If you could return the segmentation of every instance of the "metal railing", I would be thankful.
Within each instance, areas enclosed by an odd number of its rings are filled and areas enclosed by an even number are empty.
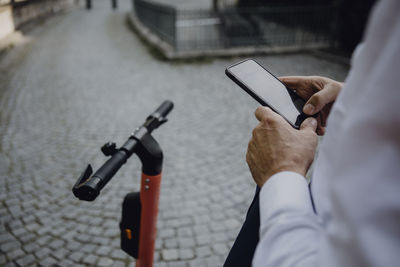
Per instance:
[[[175,28],[176,20],[176,16],[177,10],[173,7],[167,5],[140,0],[133,0],[134,7],[136,11],[136,15],[140,20],[144,24],[164,40],[171,44],[175,44],[176,34],[176,26]]]
[[[333,43],[335,16],[334,8],[330,6],[312,6],[266,7],[247,9],[230,8],[216,12],[212,10],[182,10],[172,7],[145,0],[133,0],[136,15],[144,25],[148,27],[162,39],[172,45],[176,51],[210,50],[243,47],[260,47],[280,48],[288,47],[302,49],[312,47],[329,47]]]

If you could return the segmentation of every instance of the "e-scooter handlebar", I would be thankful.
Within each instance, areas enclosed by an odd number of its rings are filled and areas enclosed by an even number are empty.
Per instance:
[[[108,143],[103,146],[101,150],[107,156],[112,156],[97,170],[93,176],[91,176],[93,171],[91,165],[89,164],[86,169],[81,175],[75,184],[72,190],[75,196],[81,200],[92,201],[98,196],[100,192],[133,153],[135,153],[138,148],[140,143],[147,138],[152,131],[167,121],[166,117],[173,108],[173,102],[167,100],[162,103],[152,114],[148,116],[144,124],[135,130],[136,131],[132,134],[121,148],[117,149],[115,143]]]
[[[173,102],[166,100],[158,107],[154,113],[159,113],[162,117],[166,117],[170,112],[173,108]]]

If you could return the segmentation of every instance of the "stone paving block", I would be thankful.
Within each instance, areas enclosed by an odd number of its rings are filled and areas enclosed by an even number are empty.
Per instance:
[[[226,245],[222,243],[217,243],[219,244],[213,244],[212,247],[213,250],[216,254],[221,255],[227,255],[228,251],[229,251],[227,246]]]
[[[179,253],[177,249],[163,249],[161,252],[161,256],[163,260],[167,261],[176,260],[179,258]]]
[[[36,240],[37,236],[35,234],[31,233],[28,233],[18,236],[18,240],[23,244],[28,243],[32,241]]]
[[[91,241],[93,237],[89,235],[81,233],[81,234],[76,235],[75,239],[78,241],[79,241],[83,243],[87,243]]]
[[[119,236],[120,232],[119,233],[119,229],[113,228],[109,229],[107,229],[102,235],[105,237],[115,237]]]
[[[33,265],[35,261],[35,257],[33,255],[29,254],[30,255],[27,255],[21,258],[16,261],[19,266],[28,266]]]
[[[112,266],[114,262],[113,261],[112,259],[104,257],[101,257],[98,262],[97,265],[97,266],[101,267],[105,267]]]
[[[156,250],[160,250],[162,248],[163,242],[161,239],[157,238],[155,244],[155,248]]]
[[[33,242],[31,243],[29,243],[22,246],[23,250],[30,254],[34,252],[39,250],[40,248],[40,246]]]
[[[182,260],[187,260],[192,259],[196,256],[195,255],[193,251],[193,249],[180,249],[179,252],[179,258]]]
[[[36,233],[40,236],[44,235],[48,233],[50,233],[51,229],[52,230],[51,226],[49,226],[46,224],[44,224],[44,225],[36,230]]]
[[[219,267],[223,265],[223,261],[218,257],[216,256],[212,256],[214,257],[207,258],[206,261],[206,266],[209,267]]]
[[[45,247],[41,248],[35,252],[34,251],[34,255],[39,259],[43,259],[46,256],[50,254],[52,252],[49,248]]]
[[[57,237],[61,237],[64,233],[65,230],[61,227],[52,227],[49,231],[49,233],[53,236]]]
[[[13,220],[12,216],[9,214],[4,214],[6,215],[2,215],[1,218],[1,222],[3,223],[7,223]]]
[[[206,214],[199,216],[195,216],[194,219],[195,224],[198,225],[204,225],[205,223],[208,224],[210,222],[212,222],[211,217],[207,214]]]
[[[197,235],[195,236],[209,234],[210,232],[210,231],[207,225],[197,225],[193,227],[194,234]]]
[[[86,253],[83,253],[79,251],[76,251],[72,252],[69,256],[68,254],[68,258],[74,262],[80,262]]]
[[[164,247],[168,249],[175,248],[179,247],[178,246],[178,240],[175,238],[170,238],[172,239],[167,239],[163,241]]]
[[[111,248],[113,247],[105,246],[100,246],[99,248],[94,251],[94,253],[96,253],[98,255],[102,256],[106,256],[110,254],[113,249]]]
[[[100,227],[92,226],[92,228],[91,226],[87,232],[87,234],[97,237],[97,236],[101,236],[103,234],[104,230]],[[92,225],[92,222],[89,223]]]
[[[36,219],[35,216],[31,215],[27,216],[24,216],[22,219],[22,220],[25,225],[31,223]]]
[[[192,237],[193,235],[193,231],[191,227],[182,227],[177,229],[177,233],[179,237]]]
[[[17,198],[9,198],[4,201],[4,202],[8,208],[15,206],[18,206],[20,204],[20,200]]]
[[[210,235],[203,235],[199,236],[196,236],[196,244],[200,246],[207,245],[207,244],[211,244],[212,240],[212,236]]]
[[[214,232],[220,232],[225,230],[225,226],[223,222],[217,221],[219,222],[216,222],[210,225],[211,230]]]
[[[156,262],[156,264],[155,262],[153,266],[156,267],[167,267],[167,263],[165,262]]]
[[[169,267],[187,267],[187,266],[186,262],[176,261],[172,261],[174,262],[168,262],[167,265]]]
[[[204,258],[212,255],[212,252],[210,247],[208,246],[202,246],[200,247],[196,247],[196,256],[199,258]]]
[[[175,230],[172,228],[168,228],[170,229],[161,229],[159,230],[157,235],[158,237],[163,239],[168,238],[174,237],[175,235]]]
[[[45,267],[49,267],[58,266],[58,261],[53,258],[49,256],[44,259],[39,261],[39,266]]]
[[[17,259],[23,256],[24,254],[25,256],[25,253],[21,248],[17,248],[17,249],[10,251],[6,253],[8,260],[12,261]]]
[[[98,248],[98,246],[93,244],[85,244],[83,245],[82,245],[80,249],[82,252],[89,253],[94,253]]]
[[[178,219],[170,219],[172,220],[168,220],[165,222],[165,226],[169,228],[176,228],[180,226],[180,223]]]
[[[125,260],[130,257],[126,255],[126,253],[121,250],[114,250],[111,254],[111,258],[119,260]]]
[[[124,261],[116,260],[115,259],[112,266],[115,267],[125,267],[126,265]]]
[[[192,238],[178,238],[178,243],[180,248],[190,248],[194,247],[196,243],[194,239]]]
[[[237,219],[231,218],[229,219],[225,221],[224,220],[225,229],[229,230],[234,229],[238,229],[242,225]]]
[[[4,243],[0,244],[0,250],[6,253],[21,247],[21,244],[17,241],[13,239],[14,240],[7,241]]]
[[[65,258],[69,253],[70,252],[66,249],[64,248],[60,248],[52,252],[52,256],[59,260],[61,260]]]
[[[81,262],[87,264],[91,266],[95,266],[96,262],[97,262],[98,258],[96,255],[90,254],[84,254],[86,255],[82,258]]]
[[[12,231],[12,233],[16,236],[21,236],[23,235],[28,231],[22,226],[18,228],[14,228]]]
[[[59,240],[58,239],[54,240],[47,245],[52,249],[55,250],[65,245],[65,242],[63,240]]]
[[[229,236],[224,232],[219,232],[221,233],[216,233],[212,235],[212,240],[216,242],[225,242],[229,240]]]
[[[50,240],[52,239],[51,236],[47,235],[43,235],[45,236],[41,236],[39,239],[38,238],[36,242],[41,246],[43,246],[49,243]]]
[[[13,217],[15,219],[16,219],[24,215],[23,212],[19,206],[12,206],[14,207],[9,207],[8,209],[10,213]]]
[[[73,229],[72,231],[65,232],[65,231],[61,234],[60,238],[61,238],[65,241],[67,242],[72,241],[73,241],[74,237],[75,238],[76,233]]]
[[[67,259],[61,259],[63,260],[59,261],[58,265],[64,267],[74,267],[77,265],[74,262]]]
[[[100,245],[106,245],[110,243],[110,239],[108,238],[97,236],[98,237],[94,237],[92,240],[93,243]]]
[[[83,233],[87,233],[88,228],[89,228],[86,223],[87,222],[83,222],[83,224],[79,224],[75,229],[76,232]]]
[[[5,242],[13,240],[14,238],[11,234],[7,233],[3,233],[1,234],[0,235],[0,244],[5,243]]]
[[[204,259],[194,259],[196,260],[192,260],[188,262],[189,267],[207,267],[207,265]]]
[[[11,262],[7,262],[4,266],[1,267],[16,267],[17,265],[15,263]]]
[[[4,265],[7,261],[6,257],[4,256],[6,255],[0,255],[0,265]]]
[[[75,251],[80,250],[83,245],[82,243],[76,241],[70,240],[71,241],[67,241],[66,246],[66,248],[70,250],[71,251]]]
[[[118,238],[114,239],[110,242],[108,244],[113,247],[115,248],[119,248],[120,246],[120,240],[121,239]]]

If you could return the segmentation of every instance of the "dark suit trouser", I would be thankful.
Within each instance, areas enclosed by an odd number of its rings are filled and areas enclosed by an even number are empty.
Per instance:
[[[224,267],[250,267],[251,265],[254,253],[259,240],[259,228],[260,224],[259,207],[259,192],[261,188],[257,187],[255,195],[251,204],[248,210],[245,221],[232,247],[224,264]]]

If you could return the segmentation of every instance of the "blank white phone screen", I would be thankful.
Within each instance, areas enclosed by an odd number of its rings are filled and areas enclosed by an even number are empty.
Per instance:
[[[229,68],[229,71],[248,88],[252,91],[293,124],[295,124],[297,118],[300,113],[295,106],[285,86],[268,72],[253,60],[248,60],[244,62]]]

